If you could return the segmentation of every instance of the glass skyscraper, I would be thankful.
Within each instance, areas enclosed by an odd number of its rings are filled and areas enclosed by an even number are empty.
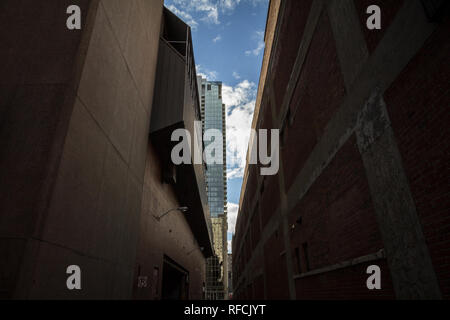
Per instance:
[[[211,129],[219,130],[223,134],[224,146],[226,141],[225,136],[225,107],[222,102],[222,83],[218,82],[207,82],[201,87],[202,93],[202,99],[203,127],[204,131]],[[208,199],[211,216],[216,217],[223,215],[226,208],[226,191],[226,155],[224,151],[223,164],[208,164],[207,170]],[[205,147],[207,147],[210,142],[205,142]]]
[[[220,164],[207,164],[206,174],[208,202],[210,210],[213,228],[213,239],[216,258],[208,260],[207,267],[207,275],[206,298],[211,300],[222,299],[226,299],[227,295],[228,281],[228,265],[227,261],[228,257],[227,238],[227,193],[226,148],[226,111],[222,99],[222,82],[210,81],[202,77],[198,77],[198,84],[202,116],[202,125],[203,133],[208,130],[212,129],[219,130],[223,136],[223,162]],[[205,141],[205,148],[212,142]],[[212,276],[208,282],[208,274]],[[217,278],[217,274],[221,275]]]

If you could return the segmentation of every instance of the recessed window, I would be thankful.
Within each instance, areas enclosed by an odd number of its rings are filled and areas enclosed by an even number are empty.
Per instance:
[[[302,273],[301,262],[300,254],[300,250],[297,246],[297,248],[295,248],[295,253],[297,269],[298,274],[301,274]]]
[[[307,273],[309,270],[310,272],[310,263],[309,258],[308,245],[309,244],[305,243],[301,246],[303,247],[303,252],[305,261],[305,265]]]

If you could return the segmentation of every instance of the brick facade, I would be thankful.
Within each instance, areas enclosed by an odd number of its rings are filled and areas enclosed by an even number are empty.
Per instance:
[[[429,21],[421,1],[324,1],[282,1],[280,7],[272,1],[265,38],[274,41],[263,64],[270,72],[260,85],[254,123],[254,129],[273,127],[281,130],[281,166],[277,176],[261,177],[257,166],[247,165],[233,246],[234,299],[340,299],[449,298],[448,245],[449,238],[448,189],[448,132],[449,78],[448,6],[440,21]],[[366,28],[367,7],[373,4],[379,5],[382,11],[382,29],[371,31]],[[381,269],[382,290],[368,290],[366,268],[377,264]]]

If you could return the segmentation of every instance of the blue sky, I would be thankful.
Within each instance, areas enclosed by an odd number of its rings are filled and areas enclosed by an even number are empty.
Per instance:
[[[269,0],[165,0],[165,6],[191,26],[193,37],[194,52],[197,66],[197,73],[207,77],[208,80],[223,81],[223,98],[227,108],[227,144],[229,233],[228,238],[230,242],[234,230],[245,164],[245,159],[256,97],[264,49],[264,34]]]

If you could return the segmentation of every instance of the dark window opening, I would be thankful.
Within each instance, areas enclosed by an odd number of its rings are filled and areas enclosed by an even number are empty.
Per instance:
[[[305,262],[306,271],[308,272],[309,270],[310,272],[309,252],[308,254],[308,245],[309,244],[305,243],[303,245],[303,250]]]
[[[154,267],[153,278],[154,295],[155,299],[158,297],[159,293],[159,267]]]
[[[162,286],[162,300],[189,300],[189,273],[181,266],[166,256],[164,259],[163,275]]]
[[[301,274],[302,272],[301,264],[300,251],[298,247],[296,248],[295,249],[295,253],[297,269],[298,274]]]

